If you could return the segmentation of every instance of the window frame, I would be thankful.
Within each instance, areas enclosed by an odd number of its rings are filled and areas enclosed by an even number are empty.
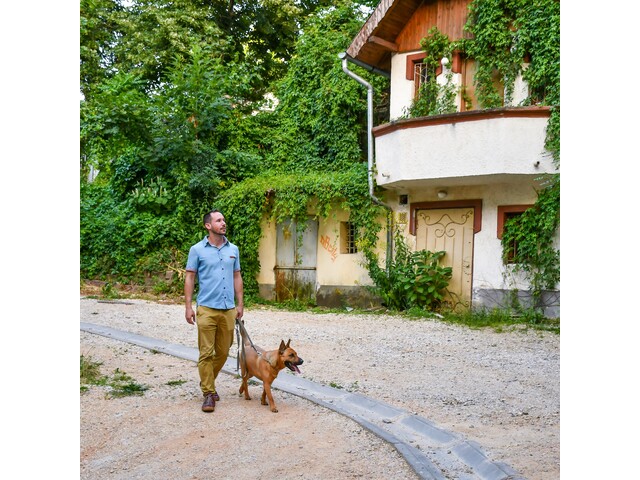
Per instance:
[[[340,254],[358,254],[357,241],[357,229],[353,222],[345,221],[340,223]]]
[[[497,239],[502,240],[505,224],[508,219],[513,217],[513,214],[521,215],[530,208],[534,206],[533,204],[523,204],[519,205],[508,205],[498,206],[497,217]],[[503,262],[506,264],[515,264],[514,254],[510,254],[508,258],[503,258]],[[517,243],[514,247],[513,252],[517,251]]]

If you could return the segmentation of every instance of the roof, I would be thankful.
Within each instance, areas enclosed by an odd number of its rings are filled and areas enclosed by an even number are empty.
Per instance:
[[[381,0],[350,45],[347,50],[348,55],[360,61],[385,71],[389,72],[391,67],[391,53],[398,50],[395,40],[424,0]]]

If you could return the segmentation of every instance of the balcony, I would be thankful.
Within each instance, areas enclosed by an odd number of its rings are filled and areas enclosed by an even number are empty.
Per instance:
[[[549,107],[508,107],[492,110],[480,110],[394,121],[374,128],[377,184],[388,189],[414,189],[445,183],[449,185],[484,185],[501,183],[514,176],[538,176],[544,173],[556,173],[551,154],[544,148],[546,129],[550,113]]]

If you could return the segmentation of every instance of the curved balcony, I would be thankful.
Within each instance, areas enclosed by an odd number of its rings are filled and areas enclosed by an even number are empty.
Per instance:
[[[530,176],[556,172],[551,155],[544,147],[547,125],[550,113],[549,107],[508,107],[498,109],[463,112],[394,121],[374,128],[377,184],[386,188],[413,188],[439,184],[445,181],[450,185],[473,185],[499,183],[505,181],[505,177],[521,175]]]

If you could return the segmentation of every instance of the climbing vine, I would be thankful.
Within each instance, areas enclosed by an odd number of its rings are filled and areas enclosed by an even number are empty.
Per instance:
[[[421,40],[420,44],[426,55],[422,62],[426,71],[426,78],[421,84],[418,93],[407,110],[407,117],[415,117],[447,113],[452,113],[456,112],[455,99],[457,90],[451,82],[453,73],[449,70],[444,74],[447,81],[445,85],[438,85],[436,73],[441,64],[442,59],[446,58],[450,66],[451,62],[453,44],[446,34],[441,33],[437,27],[432,27],[428,32],[427,36]]]
[[[369,200],[366,164],[356,164],[351,168],[341,172],[296,174],[271,173],[239,183],[222,193],[216,203],[217,208],[221,209],[227,218],[233,219],[229,226],[228,235],[236,243],[242,245],[244,278],[249,292],[257,291],[257,274],[260,268],[259,255],[259,246],[262,235],[261,224],[263,219],[278,223],[289,218],[295,220],[299,225],[304,225],[309,214],[313,215],[317,218],[327,218],[339,209],[348,212],[350,221],[358,228],[359,250],[366,252],[374,250],[377,240],[377,235],[382,227],[380,220],[385,212]]]

